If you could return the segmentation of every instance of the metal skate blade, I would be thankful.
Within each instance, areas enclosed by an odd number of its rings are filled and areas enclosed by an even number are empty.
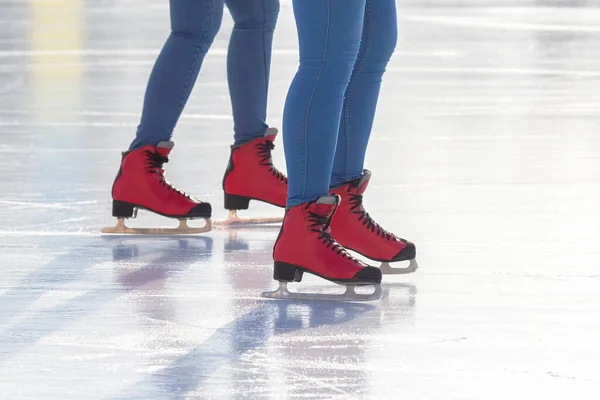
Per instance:
[[[416,272],[419,267],[415,259],[411,259],[408,267],[400,268],[402,267],[392,267],[389,262],[384,263],[379,267],[383,275],[395,275],[408,274]]]
[[[298,293],[290,292],[287,287],[287,282],[281,282],[280,280],[278,290],[264,292],[260,295],[265,298],[287,300],[304,300],[327,301],[371,301],[380,299],[382,295],[382,287],[378,284],[373,284],[375,289],[373,293],[369,294],[362,294],[356,293],[354,284],[346,286],[346,291],[342,294],[331,294],[309,293]]]
[[[118,218],[117,223],[114,227],[101,228],[101,233],[108,234],[135,235],[191,235],[203,233],[211,231],[212,227],[211,218],[205,219],[205,226],[197,228],[189,227],[186,219],[180,219],[178,228],[132,228],[125,226],[125,218]]]
[[[239,227],[246,227],[259,226],[271,224],[279,224],[283,222],[283,217],[275,217],[241,218],[237,216],[237,212],[234,210],[230,210],[228,218],[224,220],[215,221],[214,225],[216,229],[217,228],[223,229]]]

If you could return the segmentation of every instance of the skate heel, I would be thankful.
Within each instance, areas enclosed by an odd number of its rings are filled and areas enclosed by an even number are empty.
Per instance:
[[[113,205],[112,216],[119,218],[130,218],[135,217],[136,212],[135,211],[135,206],[129,203],[116,200],[113,200]]]
[[[249,207],[250,198],[243,196],[241,196],[225,193],[224,198],[225,209],[230,210],[247,210]]]
[[[283,262],[275,261],[274,264],[274,272],[273,276],[275,280],[289,282],[301,282],[303,273],[303,270],[298,267],[294,265]]]

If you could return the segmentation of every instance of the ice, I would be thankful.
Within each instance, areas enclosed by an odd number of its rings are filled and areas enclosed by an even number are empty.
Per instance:
[[[260,298],[260,292],[278,287],[272,279],[272,247],[278,228],[219,230],[193,237],[102,237],[98,230],[115,222],[110,215],[110,186],[137,124],[148,73],[168,30],[167,3],[159,0],[0,2],[0,399],[272,399],[589,399],[599,392],[600,278],[600,10],[596,1],[472,0],[398,0],[400,41],[386,77],[367,163],[374,175],[364,203],[372,216],[388,229],[417,243],[419,268],[415,275],[385,277],[383,300],[366,303],[275,301]],[[221,183],[233,134],[224,63],[231,21],[227,16],[175,135],[176,147],[167,169],[170,182],[214,205],[215,219],[223,219]],[[298,60],[291,2],[284,1],[276,35],[269,116],[272,125],[280,128],[284,98]],[[141,212],[133,226],[170,226],[164,219]],[[279,210],[256,204],[245,216],[278,216]],[[301,286],[325,291],[330,283],[307,276]],[[273,155],[278,166],[285,165],[280,141]]]

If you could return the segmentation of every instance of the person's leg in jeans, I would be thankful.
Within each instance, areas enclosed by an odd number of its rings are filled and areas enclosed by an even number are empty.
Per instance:
[[[367,148],[372,129],[384,73],[396,46],[398,32],[397,27],[396,0],[366,0],[365,15],[360,49],[349,84],[346,90],[342,112],[331,182],[332,187],[341,185],[362,175]]]
[[[227,74],[234,121],[234,144],[239,145],[263,136],[268,126],[266,121],[267,111],[267,105],[273,38],[277,22],[280,7],[279,0],[224,0],[234,20],[234,25],[229,43],[227,63]]]
[[[385,263],[415,259],[416,250],[413,244],[385,230],[373,220],[363,207],[363,194],[367,188],[372,172],[363,169],[365,157],[372,128],[383,76],[397,43],[396,0],[367,0],[360,49],[349,84],[345,93],[331,182],[333,193],[340,195],[342,201],[331,223],[331,231],[336,240],[345,247],[353,250],[373,260]],[[417,264],[413,262],[407,269],[391,269],[386,266],[382,271],[399,273],[414,272]]]
[[[170,0],[170,10],[171,32],[153,68],[146,91],[141,119],[136,136],[128,152],[124,153],[120,169],[112,188],[113,206],[113,216],[120,218],[134,217],[137,208],[143,208],[168,217],[184,219],[189,218],[209,218],[211,214],[211,205],[191,198],[175,188],[165,179],[163,165],[167,161],[174,144],[170,141],[174,129],[187,101],[199,73],[204,57],[208,51],[220,26],[223,10],[223,0]]]
[[[273,219],[238,219],[236,212],[248,208],[250,200],[258,200],[284,208],[287,195],[287,178],[273,166],[271,155],[277,130],[268,126],[266,120],[270,69],[273,38],[279,11],[279,0],[225,0],[234,21],[234,26],[230,40],[227,63],[229,88],[234,120],[234,142],[223,182],[225,208],[230,210],[230,217],[225,223],[230,224],[268,222]]]
[[[365,0],[296,0],[293,5],[298,27],[300,54],[300,66],[289,90],[285,106],[283,127],[284,135],[284,147],[289,178],[289,194],[287,205],[293,206],[312,201],[328,193],[345,91],[349,82],[360,45],[364,15]]]
[[[196,81],[204,59],[220,27],[223,11],[223,0],[170,0],[170,10],[171,32],[156,61],[150,76],[145,95],[142,113],[141,122],[138,127],[136,137],[130,147],[130,151],[145,145],[156,145],[162,141],[169,141]]]
[[[284,112],[284,147],[288,169],[289,187],[288,207],[280,234],[274,248],[274,279],[285,282],[298,281],[305,270],[338,283],[349,285],[378,284],[381,280],[381,272],[376,268],[370,267],[354,258],[330,236],[329,225],[339,201],[338,196],[329,196],[330,181],[345,91],[349,83],[360,45],[366,0],[294,0],[294,9],[298,32],[300,52],[300,65],[289,91]]]

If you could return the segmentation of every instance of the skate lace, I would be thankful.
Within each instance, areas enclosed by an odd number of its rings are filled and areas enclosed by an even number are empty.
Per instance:
[[[354,214],[359,215],[359,221],[365,226],[373,232],[385,239],[390,240],[398,241],[400,239],[398,237],[382,228],[379,224],[375,222],[371,216],[367,213],[363,206],[363,195],[349,193],[350,198],[349,202],[351,206],[350,212]]]
[[[170,160],[166,157],[161,156],[158,152],[154,152],[147,150],[144,152],[147,157],[147,162],[148,172],[160,175],[160,184],[164,186],[173,192],[190,199],[192,198],[184,192],[178,189],[174,186],[166,179],[163,168],[163,164],[168,162]]]
[[[261,159],[261,165],[269,167],[271,174],[282,182],[287,183],[288,180],[286,176],[275,167],[274,166],[272,160],[271,151],[276,147],[272,141],[267,140],[263,143],[258,143],[256,146],[258,150],[258,154]]]
[[[334,251],[339,255],[346,258],[356,262],[361,262],[351,255],[345,248],[335,241],[331,234],[327,232],[331,221],[331,217],[324,216],[308,211],[309,218],[308,218],[312,225],[310,225],[310,229],[315,232],[319,233],[319,240],[329,248]]]

